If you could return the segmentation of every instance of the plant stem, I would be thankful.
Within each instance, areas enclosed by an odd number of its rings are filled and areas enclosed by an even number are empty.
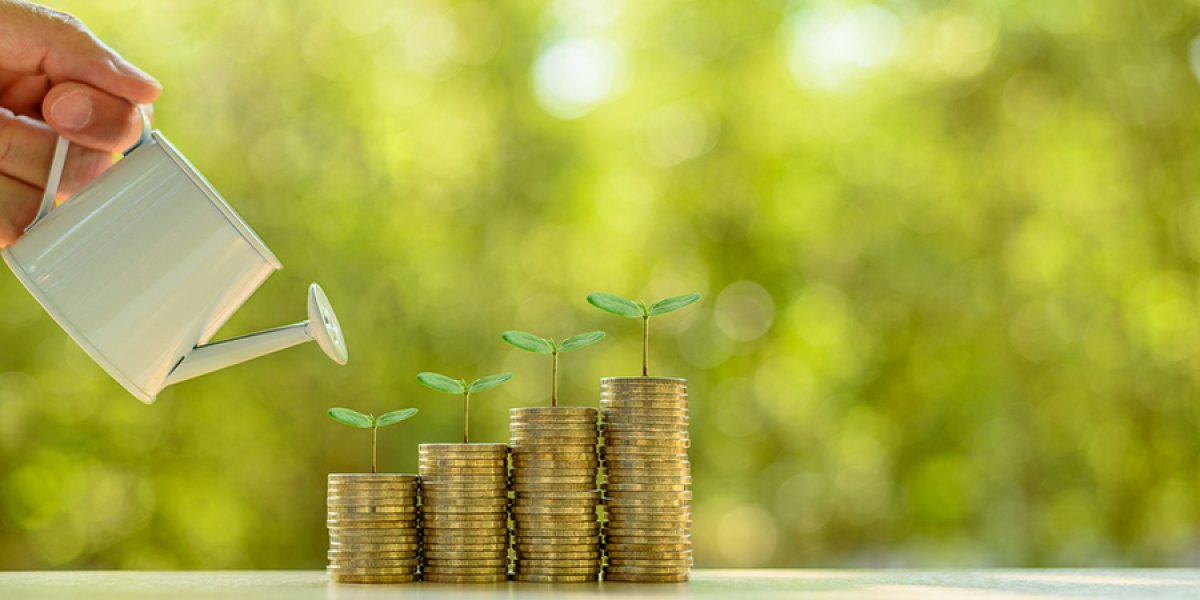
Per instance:
[[[552,407],[557,407],[557,395],[558,373],[558,352],[556,351],[552,353],[553,360],[552,377]]]
[[[372,427],[373,432],[372,453],[372,474],[377,473],[377,433],[378,429],[377,425]]]
[[[642,372],[642,376],[644,377],[648,376],[648,344],[649,322],[649,316],[643,316],[643,349]]]
[[[468,431],[469,417],[469,391],[464,393],[464,432],[463,443],[469,443]]]

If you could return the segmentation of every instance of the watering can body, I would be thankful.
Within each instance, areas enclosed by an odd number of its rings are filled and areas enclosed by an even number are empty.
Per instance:
[[[309,294],[309,321],[209,346],[205,345],[270,274],[282,267],[278,259],[189,162],[158,131],[68,201],[41,217],[13,244],[1,252],[6,263],[55,320],[100,366],[137,398],[149,404],[166,385],[314,338],[338,363],[346,363],[346,349],[337,320],[320,288],[314,283]]]

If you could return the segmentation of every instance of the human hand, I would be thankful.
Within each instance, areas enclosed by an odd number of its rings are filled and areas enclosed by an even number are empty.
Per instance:
[[[72,141],[59,193],[69,196],[113,164],[114,154],[131,146],[141,134],[142,120],[136,105],[152,103],[162,91],[159,83],[102,43],[76,18],[19,0],[0,0],[0,248],[14,242],[36,215],[58,134]]]

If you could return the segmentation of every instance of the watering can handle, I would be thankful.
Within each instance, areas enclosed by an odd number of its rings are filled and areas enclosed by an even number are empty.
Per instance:
[[[25,232],[30,230],[54,208],[58,189],[62,178],[70,142],[66,137],[58,136],[45,189],[41,204],[37,214],[30,224],[26,227]],[[149,118],[145,110],[139,104],[137,108],[142,120],[142,132],[137,142],[122,154],[127,155],[149,139],[151,130]]]

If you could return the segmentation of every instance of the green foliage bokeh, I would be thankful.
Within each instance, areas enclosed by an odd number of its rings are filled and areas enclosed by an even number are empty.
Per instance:
[[[1200,553],[1200,397],[1200,198],[1197,193],[1200,24],[1195,3],[994,0],[971,2],[593,2],[77,0],[56,3],[165,84],[155,122],[222,192],[285,263],[222,332],[231,336],[302,319],[307,283],[323,284],[346,329],[352,361],[338,368],[310,344],[170,388],[149,408],[127,395],[60,331],[10,275],[0,279],[0,567],[21,568],[322,568],[325,473],[369,470],[370,437],[329,422],[325,408],[344,405],[367,413],[416,406],[420,417],[380,433],[380,469],[414,472],[417,443],[456,440],[460,405],[415,383],[417,371],[517,374],[512,382],[472,404],[473,439],[505,441],[508,408],[549,403],[544,362],[500,343],[499,332],[517,328],[554,336],[602,328],[610,337],[588,353],[563,356],[562,403],[596,405],[598,377],[638,373],[640,324],[606,316],[583,302],[589,291],[652,299],[701,290],[704,302],[652,322],[650,374],[688,377],[691,387],[696,566],[925,565],[1166,565],[1187,563]],[[538,69],[569,77],[583,64],[575,87],[550,88]]]

